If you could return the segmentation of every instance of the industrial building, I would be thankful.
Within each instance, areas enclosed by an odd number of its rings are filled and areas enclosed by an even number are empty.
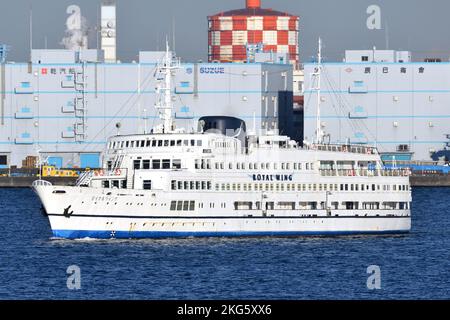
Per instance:
[[[246,8],[222,12],[212,16],[208,17],[209,35],[208,44],[209,42],[209,62],[245,62],[254,61],[254,52],[265,52],[265,59],[272,61],[274,60],[283,63],[288,61],[298,69],[299,63],[299,17],[290,14],[269,9],[261,8],[261,0],[246,0]]]
[[[450,114],[450,63],[412,62],[411,52],[387,50],[374,50],[346,50],[344,62],[327,62],[323,64],[321,87],[321,116],[323,129],[328,136],[327,140],[332,142],[376,145],[382,154],[384,160],[399,161],[405,160],[434,161],[450,159],[450,128],[449,124]],[[304,131],[305,139],[311,140],[315,134],[316,125],[317,95],[315,77],[310,76],[318,66],[314,63],[306,63],[305,68],[305,84]]]
[[[7,63],[0,66],[2,93],[0,99],[0,166],[20,165],[27,156],[40,156],[59,167],[97,167],[107,138],[115,134],[128,134],[147,131],[159,121],[154,105],[156,81],[154,77],[156,66],[163,53],[153,52],[141,52],[138,63],[105,63],[101,51],[91,50],[82,51],[58,50],[32,50],[33,63]],[[176,106],[176,118],[180,126],[196,129],[198,117],[214,115],[236,116],[245,120],[249,128],[290,130],[292,107],[292,66],[266,63],[233,64],[184,63],[174,76],[173,100]]]
[[[139,61],[130,63],[117,62],[117,26],[115,0],[103,0],[101,7],[100,27],[101,49],[87,49],[87,36],[80,10],[77,6],[70,6],[67,10],[68,14],[66,36],[63,40],[66,49],[48,50],[31,50],[31,61],[24,63],[3,61],[0,65],[0,168],[36,163],[36,158],[58,167],[98,167],[106,141],[111,135],[149,132],[152,127],[160,121],[155,110],[156,88],[155,70],[162,57],[163,52],[139,52]],[[288,47],[287,42],[278,55],[265,49],[252,51],[252,59],[231,63],[210,59],[215,63],[184,63],[174,74],[173,100],[176,108],[175,117],[179,126],[196,129],[199,117],[212,115],[234,116],[245,120],[248,128],[259,130],[278,130],[301,141],[301,130],[293,130],[293,70],[295,66],[289,63],[298,61],[298,50]],[[288,16],[273,20],[271,15],[280,16],[279,12],[259,9],[260,1],[246,1],[255,14],[274,13],[263,18],[272,21],[269,25],[258,18],[254,22],[254,32],[266,39],[263,29],[274,30],[275,38],[269,41],[268,46],[281,34],[280,40],[299,36],[288,32],[298,29],[298,20]],[[297,40],[288,42],[297,45]],[[6,52],[7,47],[3,47],[2,52]]]

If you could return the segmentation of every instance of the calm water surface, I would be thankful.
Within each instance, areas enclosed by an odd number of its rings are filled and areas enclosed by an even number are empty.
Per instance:
[[[0,189],[0,299],[363,299],[450,299],[450,188],[415,188],[413,194],[413,229],[410,234],[401,236],[376,236],[317,238],[184,239],[144,240],[83,240],[73,241],[52,239],[47,219],[40,214],[40,202],[30,189]],[[78,265],[81,270],[81,290],[69,290],[66,285],[67,277],[66,270],[69,265]],[[366,284],[368,275],[366,271],[369,265],[378,265],[381,269],[381,290],[368,290]]]

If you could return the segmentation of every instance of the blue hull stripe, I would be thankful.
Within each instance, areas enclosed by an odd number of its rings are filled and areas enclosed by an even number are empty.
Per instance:
[[[292,236],[331,236],[354,235],[368,235],[391,234],[404,234],[410,232],[407,230],[403,230],[369,231],[304,231],[282,232],[214,232],[173,232],[151,231],[132,231],[134,232],[120,231],[113,232],[107,231],[66,230],[53,230],[53,235],[58,238],[77,239],[87,238],[102,239],[111,239],[115,238],[120,239],[132,239],[155,238],[176,238],[199,237],[254,237],[277,236],[283,237]]]

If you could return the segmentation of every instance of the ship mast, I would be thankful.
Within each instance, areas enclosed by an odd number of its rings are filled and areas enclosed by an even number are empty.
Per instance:
[[[158,65],[157,72],[158,83],[156,89],[157,99],[155,107],[159,113],[159,118],[163,121],[162,125],[157,127],[155,131],[159,133],[169,133],[174,131],[174,123],[172,115],[173,107],[171,89],[172,79],[172,71],[180,68],[180,63],[179,59],[175,59],[170,51],[168,40],[166,38],[166,51],[164,57]]]
[[[317,67],[317,71],[313,74],[316,76],[317,80],[317,85],[316,90],[317,96],[316,131],[316,139],[315,143],[318,144],[324,143],[323,142],[324,133],[322,129],[321,116],[321,85],[322,63],[322,41],[320,37],[319,40],[318,44]]]

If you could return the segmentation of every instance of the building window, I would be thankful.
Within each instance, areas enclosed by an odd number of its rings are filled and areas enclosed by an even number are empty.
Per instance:
[[[382,71],[383,69],[383,73],[388,73],[389,72],[389,68],[387,67],[383,67]]]
[[[0,165],[4,166],[7,165],[7,156],[5,155],[0,155]]]
[[[152,168],[155,169],[161,169],[161,160],[157,159],[159,160],[152,160]]]
[[[152,188],[152,184],[151,180],[144,180],[143,183],[143,189],[146,190],[151,190]]]
[[[368,62],[369,61],[369,57],[367,56],[362,56],[361,58],[362,62]]]
[[[404,67],[403,66],[400,70],[401,73],[406,74],[407,69]]]
[[[181,169],[181,160],[179,159],[174,159],[172,163],[172,168],[175,169]]]
[[[170,161],[171,163],[170,159],[163,159],[162,162],[162,169],[170,169]]]
[[[176,201],[171,201],[170,209],[171,211],[175,211],[176,209]]]
[[[420,67],[419,69],[419,73],[423,74],[424,72],[424,67]]]
[[[133,167],[135,170],[140,169],[141,163],[141,161],[139,160],[134,160],[133,163]]]
[[[142,169],[150,169],[150,160],[143,160]]]

